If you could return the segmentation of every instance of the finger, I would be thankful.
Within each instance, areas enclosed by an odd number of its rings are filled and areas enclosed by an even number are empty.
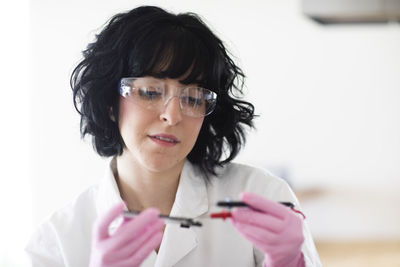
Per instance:
[[[126,234],[133,234],[139,230],[137,229],[140,229],[155,221],[160,218],[159,217],[160,214],[157,208],[148,208],[139,213],[137,216],[132,219],[126,220],[115,232],[115,234],[120,234],[118,233],[123,232]]]
[[[274,201],[266,199],[256,194],[248,192],[244,192],[240,194],[240,196],[241,200],[248,204],[251,208],[262,211],[266,213],[270,214],[279,218],[284,218],[289,211],[289,209],[282,205]]]
[[[103,244],[105,250],[109,251],[110,250],[114,250],[122,248],[126,244],[131,240],[138,237],[140,233],[142,233],[147,226],[153,223],[158,220],[160,220],[158,216],[160,212],[154,208],[150,208],[145,210],[132,220],[126,222],[121,225],[115,232],[110,239],[106,240]]]
[[[145,230],[136,237],[119,249],[114,251],[105,257],[106,261],[111,263],[116,262],[119,260],[128,258],[129,257],[135,253],[140,247],[156,233],[161,231],[164,225],[164,221],[160,219],[158,219],[158,220],[152,223],[147,227],[146,226]]]
[[[108,231],[110,223],[114,220],[121,214],[125,207],[125,206],[124,202],[121,202],[116,205],[115,205],[102,216],[100,217],[96,223],[95,230],[95,234],[98,240],[101,240],[106,238],[110,236]]]
[[[144,261],[153,250],[159,246],[162,240],[163,234],[162,232],[157,232],[149,238],[132,256],[124,261],[121,261],[121,264],[127,263],[123,266],[132,266],[133,263],[138,265]]]
[[[248,209],[236,208],[231,211],[232,216],[232,220],[243,224],[247,224],[259,227],[273,232],[278,233],[282,231],[285,222],[281,219],[270,215],[266,213],[263,213]]]
[[[234,226],[239,232],[240,233],[246,237],[250,237],[253,240],[257,240],[265,242],[263,243],[270,242],[275,242],[278,235],[275,233],[259,227],[253,225],[245,224],[238,222],[232,222]]]

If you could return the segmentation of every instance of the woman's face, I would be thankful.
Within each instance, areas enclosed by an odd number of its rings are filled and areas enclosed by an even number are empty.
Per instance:
[[[190,117],[183,114],[180,109],[178,96],[171,98],[165,107],[160,110],[149,110],[122,97],[120,98],[119,119],[119,129],[126,147],[124,149],[122,156],[130,159],[140,166],[152,172],[160,172],[169,170],[175,168],[182,168],[184,161],[196,142],[204,118]],[[178,88],[187,86],[180,83],[178,79],[157,79],[150,77],[142,77],[140,82],[149,83],[162,82],[169,92],[176,94]]]

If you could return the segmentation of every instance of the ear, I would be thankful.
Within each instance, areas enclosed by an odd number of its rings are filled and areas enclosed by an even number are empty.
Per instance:
[[[116,120],[113,114],[113,110],[111,106],[109,109],[109,115],[110,119],[114,122],[116,122]]]

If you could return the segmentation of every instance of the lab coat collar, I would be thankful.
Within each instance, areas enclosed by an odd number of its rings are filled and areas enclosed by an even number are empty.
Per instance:
[[[97,200],[96,203],[97,213],[100,217],[107,212],[110,208],[119,203],[123,201],[120,194],[117,183],[114,176],[114,172],[116,168],[116,159],[112,158],[106,165],[105,173],[103,178],[99,183]]]
[[[180,177],[179,183],[174,203],[171,211],[170,216],[174,216],[194,218],[202,215],[208,211],[208,198],[205,178],[201,174],[189,161],[186,161]],[[164,235],[157,258],[155,266],[160,267],[172,266],[178,262],[198,245],[197,233],[191,228],[183,228],[178,225],[168,224],[164,232]]]

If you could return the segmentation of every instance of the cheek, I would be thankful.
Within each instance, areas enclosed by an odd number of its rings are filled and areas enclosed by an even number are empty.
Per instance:
[[[131,128],[131,126],[130,126],[132,122],[130,120],[130,116],[128,115],[132,114],[127,105],[123,103],[120,104],[119,115],[119,126],[120,132],[122,136],[124,139],[126,138],[127,128]]]
[[[119,115],[119,128],[121,135],[125,142],[129,143],[131,139],[135,137],[139,133],[143,132],[143,129],[146,127],[145,122],[149,120],[143,112],[135,106],[129,104],[124,101],[120,104]]]
[[[129,114],[129,107],[126,103],[126,101],[120,101],[119,106],[119,114],[118,112],[119,119],[118,117],[120,125],[124,123],[127,117],[127,114]]]
[[[191,136],[193,140],[192,139],[193,145],[196,142],[198,135],[202,126],[204,120],[203,118],[199,118],[194,121],[188,126],[188,131],[186,132],[190,132],[190,136]]]

